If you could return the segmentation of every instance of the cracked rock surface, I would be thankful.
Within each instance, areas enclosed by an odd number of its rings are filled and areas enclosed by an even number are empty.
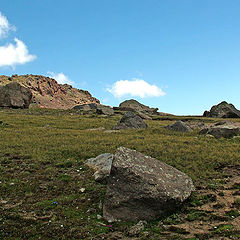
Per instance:
[[[112,222],[120,220],[137,222],[141,220],[151,220],[165,215],[173,211],[183,203],[191,194],[195,189],[191,178],[182,172],[158,160],[145,155],[133,150],[123,147],[119,147],[114,156],[110,176],[107,183],[107,191],[103,208],[103,216],[107,221]]]

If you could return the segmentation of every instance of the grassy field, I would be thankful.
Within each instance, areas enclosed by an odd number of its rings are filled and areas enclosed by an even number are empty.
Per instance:
[[[190,133],[180,133],[172,132],[162,127],[174,121],[176,117],[159,117],[152,121],[146,121],[150,128],[142,130],[126,130],[115,133],[104,132],[113,127],[122,116],[103,117],[95,115],[81,115],[73,111],[47,110],[42,109],[22,110],[10,110],[2,109],[0,113],[0,120],[4,122],[0,126],[0,239],[50,239],[155,239],[240,239],[240,138],[226,139],[217,139],[199,135],[197,129]],[[179,211],[165,219],[150,222],[146,225],[145,229],[135,236],[128,233],[134,223],[128,222],[122,222],[109,225],[101,218],[101,204],[104,198],[105,186],[95,182],[91,171],[83,164],[87,159],[107,152],[114,153],[118,146],[125,146],[156,158],[173,166],[189,175],[193,180],[197,189],[191,198]],[[220,120],[192,117],[181,117],[186,120],[214,122]]]

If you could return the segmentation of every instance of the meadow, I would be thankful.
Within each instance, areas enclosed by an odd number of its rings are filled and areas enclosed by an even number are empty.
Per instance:
[[[0,109],[0,120],[4,123],[0,124],[0,239],[45,239],[131,239],[187,239],[191,240],[206,239],[240,239],[240,137],[229,139],[217,139],[198,134],[197,129],[189,133],[173,132],[162,127],[178,119],[194,121],[216,122],[220,119],[214,119],[198,117],[156,117],[150,121],[146,121],[150,128],[139,130],[122,130],[118,132],[105,132],[113,127],[121,117],[120,113],[110,117],[92,114],[81,114],[72,110],[26,109],[28,110]],[[148,222],[144,230],[133,236],[128,232],[135,223],[127,222],[120,222],[109,225],[101,217],[102,213],[101,208],[105,192],[105,185],[95,182],[92,176],[93,172],[84,165],[85,160],[103,153],[114,153],[119,146],[131,148],[164,162],[188,174],[193,180],[197,190],[185,205],[175,213],[166,218]]]

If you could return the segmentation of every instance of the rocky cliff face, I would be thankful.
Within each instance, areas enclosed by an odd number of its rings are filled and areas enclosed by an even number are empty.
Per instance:
[[[31,91],[33,96],[32,101],[32,105],[35,105],[41,108],[66,109],[70,109],[79,104],[94,103],[100,104],[100,101],[92,96],[88,91],[81,90],[74,88],[70,85],[66,84],[58,84],[57,81],[51,78],[39,75],[25,75],[17,76],[19,75],[14,75],[10,77],[6,76],[0,76],[0,86],[8,84],[12,82],[17,82]]]

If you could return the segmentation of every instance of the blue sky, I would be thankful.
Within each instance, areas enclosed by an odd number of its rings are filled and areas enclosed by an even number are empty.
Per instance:
[[[133,98],[152,107],[158,107],[159,111],[182,115],[198,115],[223,100],[233,103],[236,107],[240,109],[240,13],[240,0],[234,0],[139,0],[60,0],[56,1],[42,0],[31,1],[27,0],[1,0],[0,7],[0,75],[25,74],[38,74],[55,77],[59,82],[70,82],[76,87],[87,90],[104,104],[116,106],[125,99]]]

